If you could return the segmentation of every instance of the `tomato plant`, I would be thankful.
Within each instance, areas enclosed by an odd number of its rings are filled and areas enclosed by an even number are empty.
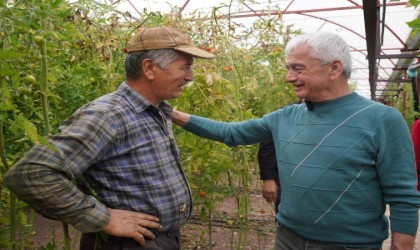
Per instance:
[[[142,12],[139,20],[133,20],[108,8],[89,1],[40,0],[10,1],[0,2],[0,97],[0,177],[35,143],[46,143],[45,136],[56,132],[60,123],[82,105],[99,96],[112,91],[124,80],[123,66],[127,43],[132,35],[149,26],[174,26],[189,31],[194,43],[204,50],[217,54],[217,58],[213,60],[196,60],[194,64],[194,82],[186,87],[182,96],[169,102],[177,109],[218,120],[235,121],[259,117],[296,100],[293,88],[284,81],[284,47],[288,40],[299,32],[284,26],[280,16],[257,18],[253,23],[246,26],[235,22],[227,15],[225,19],[216,18],[217,7],[212,15],[203,18],[198,14],[187,19],[176,8],[169,14]],[[174,126],[181,154],[182,164],[193,191],[194,207],[203,223],[208,223],[211,242],[211,219],[216,210],[217,202],[229,197],[234,197],[237,209],[235,221],[239,226],[239,234],[248,232],[247,215],[249,211],[248,194],[251,180],[259,177],[256,165],[256,145],[233,148],[195,136]],[[0,248],[19,249],[30,248],[28,238],[32,232],[28,228],[33,222],[22,213],[26,205],[18,201],[4,187],[0,186],[0,226],[0,242]],[[408,123],[415,119],[410,105],[406,116]],[[403,103],[401,99],[389,101],[402,110]],[[418,19],[409,24],[417,32],[419,25]],[[16,241],[15,234],[20,235],[24,240]],[[412,5],[417,5],[419,0],[411,0]],[[406,85],[405,90],[410,93],[410,86]],[[235,30],[244,31],[235,34]]]
[[[60,123],[82,105],[99,96],[112,91],[125,79],[123,66],[127,43],[131,35],[149,26],[176,26],[191,33],[193,42],[205,50],[218,54],[215,60],[196,60],[194,67],[195,76],[194,82],[186,87],[182,97],[170,101],[172,105],[183,111],[220,120],[238,121],[261,116],[295,100],[293,90],[284,81],[284,43],[296,33],[287,27],[283,27],[279,16],[263,19],[258,19],[240,35],[233,34],[235,29],[243,29],[242,25],[231,22],[231,18],[219,19],[214,17],[185,19],[175,11],[169,14],[143,12],[140,21],[129,20],[105,7],[89,1],[76,2],[60,0],[49,1],[30,0],[26,1],[7,1],[7,6],[0,2],[0,33],[0,177],[35,143],[47,143],[44,137],[56,132]],[[178,128],[174,128],[181,155],[182,164],[193,191],[195,209],[204,223],[209,223],[208,233],[211,237],[211,218],[217,207],[217,202],[229,197],[234,197],[237,205],[236,222],[240,227],[238,232],[245,235],[248,230],[247,215],[249,211],[248,193],[250,189],[250,180],[255,177],[258,171],[255,167],[256,145],[233,148],[195,136]],[[29,240],[16,241],[15,234],[29,238],[30,232],[24,230],[33,222],[26,220],[22,211],[26,205],[18,201],[5,189],[0,187],[1,199],[0,213],[1,221],[9,227],[0,227],[0,236],[9,233],[10,237],[0,237],[0,247],[13,249],[29,247]],[[3,216],[7,214],[19,216]],[[248,41],[256,39],[253,43]]]

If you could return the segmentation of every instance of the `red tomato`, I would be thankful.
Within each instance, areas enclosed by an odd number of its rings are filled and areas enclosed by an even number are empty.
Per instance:
[[[226,71],[232,71],[232,67],[231,66],[227,66],[223,69]]]

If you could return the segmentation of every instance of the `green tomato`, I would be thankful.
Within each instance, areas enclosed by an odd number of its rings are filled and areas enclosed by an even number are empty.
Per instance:
[[[22,45],[18,45],[17,48],[18,51],[21,52],[26,50],[26,47]]]
[[[37,36],[35,36],[34,40],[37,45],[42,45],[44,42],[44,37],[39,35]]]
[[[18,90],[18,91],[20,94],[30,96],[32,94],[32,90],[28,88],[23,87],[19,87]]]
[[[32,75],[28,75],[24,77],[23,80],[25,83],[30,84],[35,84],[36,82],[36,78]]]

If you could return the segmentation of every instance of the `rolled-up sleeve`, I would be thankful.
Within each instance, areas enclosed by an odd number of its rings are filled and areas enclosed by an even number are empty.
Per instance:
[[[60,132],[56,135],[49,137],[49,141],[53,147],[40,144],[35,146],[27,153],[8,171],[3,180],[5,185],[21,199],[29,204],[38,212],[48,218],[62,221],[72,225],[77,229],[83,232],[98,232],[110,221],[110,214],[106,207],[93,196],[84,193],[75,185],[74,180],[80,176],[89,166],[102,157],[117,132],[111,127],[112,121],[103,111],[84,110],[66,120],[60,128]]]

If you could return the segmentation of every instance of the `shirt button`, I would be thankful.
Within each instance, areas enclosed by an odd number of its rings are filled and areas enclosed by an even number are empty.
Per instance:
[[[183,204],[179,206],[179,212],[184,213],[185,213],[187,209],[187,205],[185,204]]]

